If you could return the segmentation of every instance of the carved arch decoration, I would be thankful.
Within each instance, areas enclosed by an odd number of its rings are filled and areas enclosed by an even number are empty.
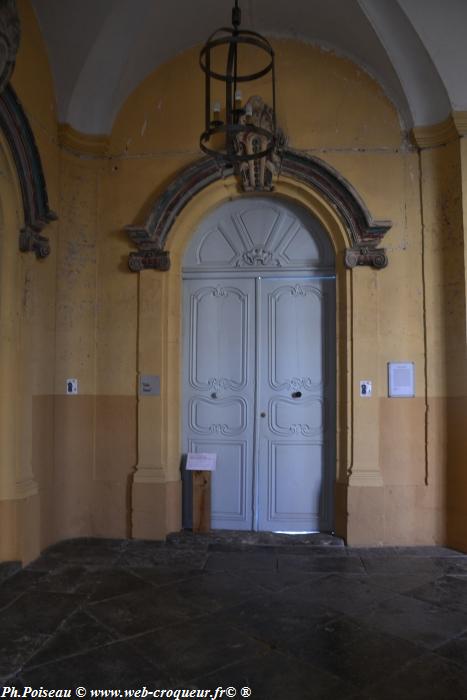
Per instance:
[[[19,247],[22,252],[33,251],[38,258],[45,258],[50,252],[49,240],[41,232],[48,223],[57,219],[56,214],[49,208],[47,190],[41,161],[33,133],[26,115],[12,87],[8,85],[0,96],[0,128],[3,132],[9,145],[20,184],[24,216],[24,227],[20,230]]]
[[[0,94],[8,83],[13,71],[20,40],[20,22],[17,8],[15,0],[1,0],[0,9]]]
[[[392,224],[388,221],[374,221],[362,201],[349,183],[336,171],[320,159],[284,148],[281,159],[279,174],[300,182],[321,193],[336,211],[346,226],[351,244],[345,251],[345,264],[347,268],[353,268],[359,265],[366,265],[380,270],[388,265],[386,250],[378,247]],[[136,272],[146,269],[168,270],[170,266],[169,251],[165,250],[166,241],[173,222],[188,202],[207,186],[216,181],[234,174],[233,168],[220,168],[215,159],[208,157],[204,157],[180,172],[169,186],[155,202],[144,226],[127,226],[126,231],[138,250],[129,254],[129,269]]]

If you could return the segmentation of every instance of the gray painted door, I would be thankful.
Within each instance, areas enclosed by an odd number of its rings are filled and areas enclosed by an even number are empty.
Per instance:
[[[325,344],[331,330],[327,326],[332,310],[333,280],[283,278],[258,280],[257,289],[260,297],[258,307],[260,316],[258,345],[259,353],[257,380],[259,384],[259,432],[257,507],[258,529],[277,531],[308,531],[327,530],[331,528],[330,493],[332,486],[330,478],[331,470],[326,468],[325,448],[332,452],[330,429],[333,392],[332,354]]]
[[[255,352],[254,299],[254,280],[244,279],[224,281],[212,279],[207,280],[186,280],[184,289],[185,303],[184,366],[188,370],[185,384],[184,419],[186,451],[191,452],[214,452],[218,454],[217,467],[212,479],[212,528],[253,529],[252,491],[254,452]]]
[[[184,257],[184,385],[183,450],[218,453],[218,465],[212,482],[212,528],[284,531],[311,531],[332,529],[333,476],[335,471],[334,376],[335,372],[334,291],[333,253],[326,235],[313,218],[294,207],[269,199],[252,198],[229,203],[208,217],[193,238]]]

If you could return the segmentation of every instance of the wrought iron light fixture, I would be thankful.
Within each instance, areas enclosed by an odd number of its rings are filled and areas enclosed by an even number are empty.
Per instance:
[[[275,75],[274,52],[269,42],[257,32],[240,29],[241,10],[236,0],[232,12],[232,28],[220,28],[209,37],[200,54],[200,64],[205,76],[205,129],[200,138],[200,149],[225,165],[239,166],[273,156],[278,141],[275,108]],[[250,99],[244,104],[242,90],[248,89],[249,83],[265,78],[261,87],[263,92],[269,88],[270,107],[253,93]],[[225,115],[222,119],[221,103],[223,98]],[[246,65],[254,72],[246,73]]]

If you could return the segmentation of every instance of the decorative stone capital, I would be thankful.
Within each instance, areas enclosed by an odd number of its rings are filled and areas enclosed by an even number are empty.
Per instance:
[[[3,91],[9,81],[13,71],[20,40],[20,22],[15,0],[1,0],[0,5],[0,93]]]
[[[139,272],[145,269],[150,269],[162,271],[168,271],[170,268],[170,256],[168,251],[164,251],[157,248],[154,248],[130,253],[128,262],[129,268],[132,272]]]
[[[388,264],[388,258],[385,249],[372,248],[368,247],[352,247],[345,250],[345,268],[352,269],[358,266],[370,266],[376,269],[384,269]]]

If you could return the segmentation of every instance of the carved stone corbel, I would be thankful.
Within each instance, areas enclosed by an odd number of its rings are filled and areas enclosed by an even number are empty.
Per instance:
[[[0,92],[1,94],[9,81],[13,71],[20,40],[20,22],[15,0],[1,0],[0,5]]]
[[[376,269],[384,269],[388,264],[388,258],[385,249],[365,247],[352,247],[345,250],[345,268],[352,269],[358,266],[370,266]]]
[[[168,251],[164,251],[157,248],[153,248],[130,253],[128,262],[129,268],[132,272],[139,272],[145,269],[150,269],[162,271],[168,271],[170,268],[170,256]]]
[[[50,244],[48,238],[39,234],[41,233],[28,227],[20,229],[19,246],[21,252],[34,252],[37,258],[46,258],[50,253]]]
[[[127,226],[126,229],[128,235],[134,244],[138,247],[138,251],[129,253],[128,265],[131,272],[139,272],[145,269],[150,269],[162,271],[168,271],[170,268],[170,255],[168,251],[163,250],[158,241],[151,236],[147,228],[134,226]]]

